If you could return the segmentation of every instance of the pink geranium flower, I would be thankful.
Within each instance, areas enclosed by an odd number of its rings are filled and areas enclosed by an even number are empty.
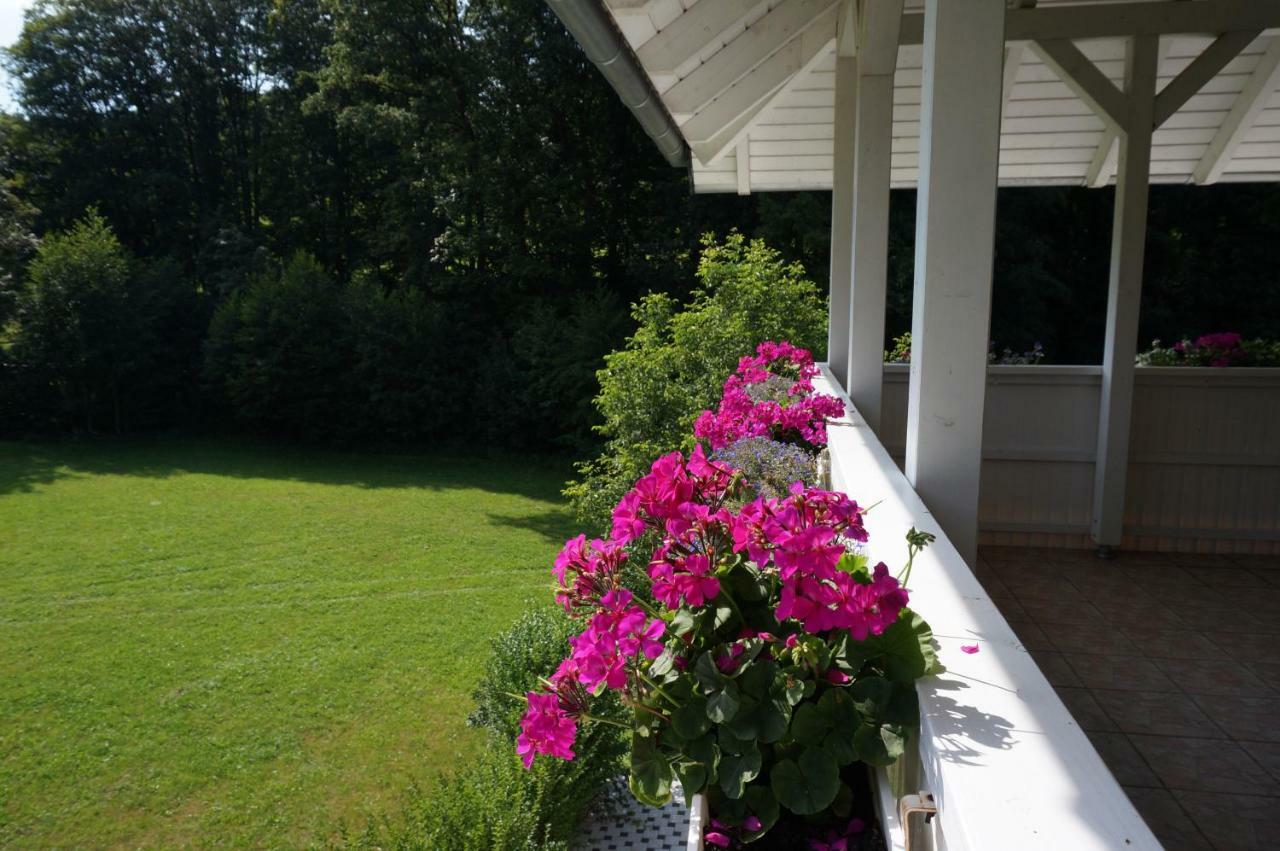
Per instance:
[[[521,757],[526,768],[530,767],[536,754],[544,754],[567,760],[573,759],[575,755],[572,746],[576,737],[577,727],[575,719],[561,707],[555,694],[527,692],[528,709],[520,722],[521,732],[517,739],[517,752]]]

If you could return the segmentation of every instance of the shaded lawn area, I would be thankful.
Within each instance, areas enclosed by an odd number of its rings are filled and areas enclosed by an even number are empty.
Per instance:
[[[529,600],[545,599],[549,566],[571,523],[557,496],[567,470],[552,464],[458,458],[361,455],[188,440],[140,444],[0,445],[0,846],[297,846],[325,840],[340,821],[359,827],[368,815],[395,812],[403,789],[464,758],[478,740],[462,725],[489,636],[506,626]]]

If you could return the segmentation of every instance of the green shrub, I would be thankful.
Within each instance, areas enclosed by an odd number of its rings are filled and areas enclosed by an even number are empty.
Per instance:
[[[827,312],[821,292],[798,264],[787,264],[760,240],[749,241],[734,233],[719,245],[707,237],[697,273],[698,285],[686,306],[663,294],[648,294],[632,311],[638,327],[623,349],[606,356],[604,369],[598,373],[601,390],[594,402],[604,421],[597,429],[607,440],[601,455],[578,466],[579,478],[565,489],[582,524],[602,529],[614,504],[659,455],[691,445],[692,421],[701,410],[713,406],[721,394],[723,378],[734,370],[741,355],[765,340],[785,340],[820,353],[825,349]]]
[[[92,211],[66,231],[45,237],[27,271],[27,279],[14,300],[14,322],[3,335],[8,341],[6,384],[15,401],[6,407],[1,427],[12,429],[69,428],[91,432],[107,428],[117,432],[155,418],[152,409],[179,384],[178,373],[187,366],[171,342],[195,300],[192,291],[161,264],[145,268],[134,261],[103,217]]]

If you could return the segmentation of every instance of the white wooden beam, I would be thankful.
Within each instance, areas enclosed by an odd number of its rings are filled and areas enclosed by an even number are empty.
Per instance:
[[[878,431],[881,421],[884,341],[888,268],[888,239],[893,123],[894,82],[903,0],[878,0],[864,4],[860,19],[853,196],[853,258],[850,302],[847,393],[871,429]]]
[[[669,111],[676,115],[695,113],[778,51],[790,44],[811,25],[817,23],[823,14],[833,8],[834,0],[785,0],[777,6],[696,69],[663,93],[662,98]]]
[[[905,474],[964,559],[973,565],[976,554],[979,484],[991,292],[1003,73],[1005,0],[925,0],[921,122],[920,183],[917,198],[915,278]]]
[[[1115,173],[1118,159],[1117,132],[1110,127],[1103,129],[1103,134],[1086,174],[1086,186],[1093,188],[1099,188],[1107,186]]]
[[[860,74],[865,75],[892,75],[896,69],[903,10],[903,0],[860,0],[857,20],[857,38]]]
[[[1023,42],[1044,39],[1094,39],[1140,35],[1209,34],[1214,36],[1237,30],[1266,30],[1280,27],[1280,4],[1273,0],[1212,0],[1148,2],[1116,2],[1013,8],[1007,12],[1005,34],[1008,42]],[[900,45],[918,45],[922,43],[923,17],[920,13],[908,13],[903,16]]]
[[[847,389],[849,376],[851,299],[853,286],[853,204],[858,88],[857,57],[841,56],[837,53],[834,97],[832,196],[830,261],[828,364],[835,378]]]
[[[670,24],[644,43],[635,52],[642,65],[651,76],[673,73],[710,44],[719,36],[742,19],[759,4],[761,0],[699,0]]]
[[[1126,59],[1125,91],[1131,106],[1132,121],[1120,140],[1119,161],[1113,223],[1112,243],[1092,517],[1092,536],[1099,547],[1119,547],[1122,537],[1140,301],[1144,262],[1158,46],[1156,36],[1142,36],[1131,39]]]
[[[1113,129],[1124,129],[1128,120],[1128,105],[1124,95],[1074,43],[1065,39],[1047,39],[1033,42],[1033,47],[1043,60],[1067,86]]]
[[[1280,36],[1275,36],[1264,54],[1260,57],[1257,65],[1198,164],[1192,176],[1196,184],[1211,184],[1219,179],[1244,136],[1249,132],[1258,116],[1266,106],[1268,98],[1280,82]]]
[[[1026,47],[1020,43],[1006,45],[1003,71],[1002,86],[1002,115],[1010,100],[1012,92],[1016,84],[1017,75],[1022,62]]]
[[[744,140],[735,147],[737,190],[738,195],[747,195],[751,194],[750,169],[750,147],[749,140]]]
[[[1280,26],[1280,4],[1274,0],[1198,0],[1194,2],[1142,2],[1064,4],[1028,9],[1010,9],[1006,18],[1006,38],[1010,41],[1052,39],[1090,39],[1144,35],[1165,35],[1203,33],[1216,35],[1237,30],[1260,30]]]
[[[1222,34],[1161,90],[1156,97],[1153,116],[1154,127],[1159,128],[1179,109],[1260,34],[1260,30],[1243,30]]]
[[[1119,153],[1118,133],[1109,126],[1103,132],[1102,138],[1086,173],[1085,185],[1091,188],[1101,188],[1107,186],[1116,173]],[[1158,51],[1156,74],[1158,78],[1173,43],[1173,38],[1160,39]],[[1176,2],[1188,2],[1188,0],[1176,0]]]

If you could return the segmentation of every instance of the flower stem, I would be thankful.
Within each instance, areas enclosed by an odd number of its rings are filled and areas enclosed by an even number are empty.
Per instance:
[[[637,669],[636,673],[638,677],[659,695],[668,701],[674,706],[679,707],[681,704],[664,691],[658,684]]]

